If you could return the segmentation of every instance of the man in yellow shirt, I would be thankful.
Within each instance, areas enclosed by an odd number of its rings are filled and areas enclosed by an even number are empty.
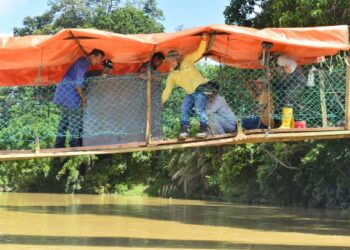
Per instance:
[[[173,50],[168,53],[168,57],[171,63],[173,70],[169,75],[167,79],[165,88],[162,95],[162,103],[165,103],[168,99],[173,88],[177,86],[183,88],[187,94],[184,99],[181,108],[181,114],[180,121],[182,131],[178,138],[182,140],[188,138],[190,125],[189,116],[193,108],[194,108],[200,123],[200,132],[195,136],[199,138],[204,138],[209,135],[208,118],[205,112],[206,102],[207,104],[207,98],[205,85],[206,81],[199,71],[195,68],[195,64],[202,56],[206,50],[207,44],[207,34],[203,34],[199,47],[195,52],[186,56],[182,59],[177,51]]]

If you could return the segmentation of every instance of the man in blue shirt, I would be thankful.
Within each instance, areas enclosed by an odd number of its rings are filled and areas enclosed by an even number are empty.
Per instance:
[[[105,55],[103,51],[98,49],[93,49],[87,57],[81,57],[69,68],[60,84],[57,86],[54,97],[54,103],[61,107],[60,120],[57,133],[55,148],[65,147],[66,133],[68,128],[70,135],[70,142],[69,140],[70,147],[74,147],[81,146],[79,141],[80,137],[81,125],[81,111],[80,106],[84,109],[86,105],[86,99],[82,87],[90,64],[93,66],[101,63]]]

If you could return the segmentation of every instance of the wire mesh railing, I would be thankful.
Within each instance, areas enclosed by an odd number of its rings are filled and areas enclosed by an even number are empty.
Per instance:
[[[29,149],[34,149],[36,140],[39,140],[41,148],[53,148],[59,137],[66,138],[63,145],[68,147],[73,139],[77,143],[72,145],[86,146],[116,144],[124,144],[136,142],[145,142],[146,135],[147,97],[146,92],[147,81],[136,75],[97,77],[88,78],[83,86],[87,101],[86,107],[80,107],[73,110],[60,107],[53,102],[56,86],[10,87],[0,87],[0,150]],[[277,67],[272,67],[269,74],[264,70],[239,69],[214,66],[216,72],[211,72],[209,77],[217,79],[220,87],[219,95],[223,97],[237,120],[242,121],[251,117],[260,117],[261,121],[268,127],[275,128],[279,127],[282,119],[282,108],[287,107],[292,108],[295,121],[301,121],[309,128],[343,126],[344,121],[346,65],[339,63],[333,66],[326,64],[322,65],[298,67],[294,74],[287,75]],[[182,101],[186,94],[182,89],[177,88],[173,90],[168,101],[162,106],[161,97],[167,77],[164,73],[162,83],[153,81],[151,90],[152,126],[151,137],[153,141],[176,138],[180,130],[180,112]],[[199,123],[193,111],[191,117],[191,134],[195,133],[199,127]]]

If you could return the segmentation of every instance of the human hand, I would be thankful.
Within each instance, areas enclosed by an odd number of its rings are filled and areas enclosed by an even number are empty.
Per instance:
[[[147,80],[147,77],[145,73],[141,73],[143,74],[139,74],[138,78],[141,80]]]
[[[208,34],[207,32],[203,32],[202,35],[202,40],[207,40]]]

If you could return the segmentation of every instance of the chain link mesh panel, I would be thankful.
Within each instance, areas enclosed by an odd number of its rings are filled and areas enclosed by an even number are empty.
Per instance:
[[[120,144],[134,142],[145,142],[147,100],[146,99],[146,80],[140,79],[138,75],[129,75],[125,76],[88,78],[83,88],[87,98],[87,104],[85,110],[80,107],[76,109],[62,108],[53,102],[56,86],[44,86],[0,88],[0,150],[29,149],[34,149],[36,139],[39,139],[41,148],[47,148],[54,147],[58,139],[63,139],[63,146]],[[224,97],[228,105],[239,121],[251,117],[269,118],[271,127],[278,127],[281,120],[281,111],[283,107],[293,107],[295,120],[304,121],[309,128],[342,126],[344,119],[346,66],[340,63],[330,64],[325,64],[321,68],[318,64],[316,69],[306,66],[298,68],[295,74],[287,75],[282,72],[279,67],[272,67],[269,75],[263,70],[252,70],[213,66],[213,70],[205,70],[208,78],[217,79],[220,84],[219,94]],[[179,88],[174,89],[169,99],[162,108],[161,97],[167,74],[163,74],[163,83],[152,82],[152,140],[176,138],[180,130],[180,112],[182,101],[186,94]],[[192,111],[191,120],[191,133],[197,132],[199,126],[196,114]],[[256,83],[258,78],[262,82],[263,88]]]
[[[344,120],[345,92],[346,65],[340,62],[334,65],[328,62],[316,67],[308,66],[299,67],[291,74],[286,74],[282,67],[272,66],[268,74],[263,70],[237,69],[225,67],[216,68],[214,71],[206,72],[209,77],[217,79],[220,85],[219,95],[223,96],[229,107],[233,112],[237,120],[243,121],[258,117],[260,118],[260,123],[264,121],[266,127],[277,128],[281,125],[283,108],[293,108],[294,121],[302,121],[308,128],[329,127],[343,126]],[[174,89],[172,94],[163,111],[164,131],[166,137],[176,137],[180,130],[179,120],[181,107],[181,102],[185,95],[184,91],[180,89]],[[191,116],[191,130],[192,136],[198,129],[199,125],[197,117],[193,109]]]

